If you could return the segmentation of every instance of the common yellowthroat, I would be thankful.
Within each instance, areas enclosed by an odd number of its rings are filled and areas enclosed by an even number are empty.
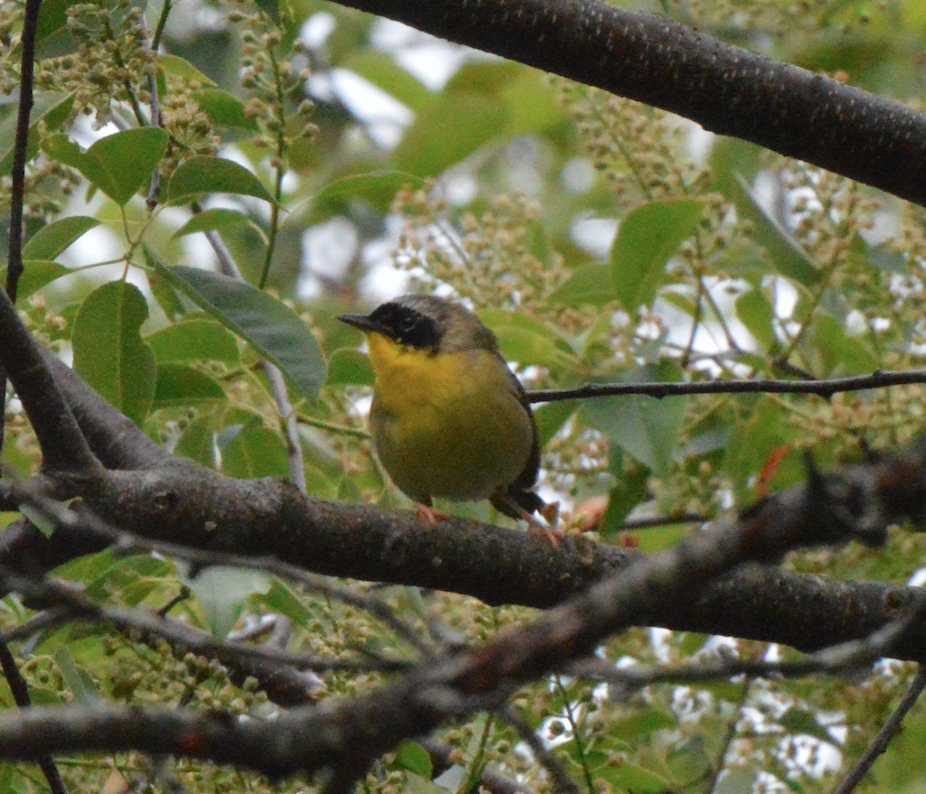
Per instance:
[[[489,500],[502,514],[527,520],[532,529],[550,533],[530,515],[545,505],[533,490],[539,469],[538,431],[524,389],[499,353],[496,336],[472,312],[457,304],[432,296],[406,295],[377,307],[370,315],[344,315],[338,319],[365,332],[376,381],[370,419],[375,451],[394,482],[405,494],[428,509],[426,513],[433,521],[432,500],[435,496],[457,501]]]

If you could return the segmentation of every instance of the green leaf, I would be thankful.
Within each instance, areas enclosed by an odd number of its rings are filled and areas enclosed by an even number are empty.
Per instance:
[[[157,56],[157,66],[167,74],[176,76],[188,81],[196,81],[205,86],[215,87],[217,84],[200,71],[188,61],[179,56],[167,54],[162,54]]]
[[[153,296],[170,321],[178,322],[187,314],[188,310],[170,281],[157,270],[147,270],[145,274]],[[154,267],[152,259],[146,250],[145,254],[148,264]]]
[[[214,433],[214,418],[211,414],[195,418],[187,425],[172,452],[176,456],[189,458],[211,469],[215,468],[216,462],[216,447]]]
[[[235,336],[219,323],[199,316],[176,323],[146,337],[145,341],[151,348],[159,364],[168,363],[192,363],[210,360],[222,362],[231,367],[240,365],[240,353]]]
[[[101,224],[96,218],[84,216],[73,216],[61,219],[43,227],[31,237],[22,249],[22,258],[28,260],[53,260],[62,253],[73,243],[89,230]]]
[[[683,400],[670,398],[661,400],[645,396],[632,395],[591,400],[584,403],[582,408],[592,425],[609,437],[613,443],[624,450],[635,459],[651,469],[661,478],[667,475],[678,446],[684,417],[684,404]],[[661,381],[670,382],[677,379],[677,370],[673,365],[657,368],[648,368],[624,377],[625,382]]]
[[[322,353],[313,335],[298,316],[280,301],[246,283],[203,270],[179,266],[168,268],[156,263],[156,268],[182,292],[218,321],[247,340],[264,357],[271,361],[312,401],[316,398],[325,380],[326,368]]]
[[[774,309],[760,287],[757,287],[739,296],[736,302],[736,309],[737,315],[740,320],[759,343],[762,349],[766,351],[770,350],[777,342],[774,330],[774,324],[775,314]]]
[[[725,774],[720,777],[714,790],[714,794],[751,794],[756,790],[757,776],[757,771],[750,767],[740,766],[725,770]]]
[[[120,280],[105,284],[90,294],[82,304],[75,319],[72,338],[74,353],[74,368],[89,385],[121,412],[138,424],[143,421],[149,410],[154,394],[157,368],[153,353],[141,338],[139,331],[148,314],[147,304],[140,290],[133,285]]]
[[[23,263],[24,271],[18,282],[17,295],[19,299],[24,299],[58,278],[69,274],[73,271],[53,261],[42,261],[30,260]],[[0,284],[6,285],[6,278],[7,268],[0,268]]]
[[[862,240],[860,246],[864,251],[863,256],[874,266],[887,272],[907,276],[909,269],[908,254],[897,251],[886,243],[870,246]]]
[[[694,530],[691,524],[668,524],[664,526],[635,530],[630,532],[636,543],[636,548],[647,554],[653,554],[673,548]]]
[[[56,666],[61,674],[65,686],[74,696],[75,701],[85,703],[99,701],[100,693],[91,675],[77,664],[67,647],[59,644],[53,655]]]
[[[594,770],[595,777],[605,781],[616,791],[627,791],[636,794],[669,794],[677,789],[667,778],[636,764],[626,761],[615,764],[603,764]]]
[[[756,200],[743,177],[737,174],[731,182],[728,197],[734,204],[741,219],[750,221],[753,226],[752,239],[768,251],[772,265],[783,275],[805,286],[811,286],[819,281],[820,274],[813,261],[788,231],[775,219],[768,214]]]
[[[193,156],[180,165],[172,176],[166,190],[166,202],[176,204],[195,199],[204,194],[217,193],[226,193],[252,196],[275,204],[272,196],[256,176],[252,172],[235,162],[220,157],[202,156]]]
[[[325,385],[332,386],[357,385],[372,385],[375,379],[371,363],[368,356],[353,348],[342,348],[334,352],[331,356],[328,363],[328,376]]]
[[[246,114],[244,102],[223,90],[209,88],[192,92],[194,98],[202,111],[218,126],[255,132],[259,129],[256,119]]]
[[[193,577],[185,576],[183,580],[200,602],[203,608],[207,625],[215,640],[223,641],[232,629],[240,616],[247,600],[253,595],[266,593],[272,585],[272,578],[266,573],[219,566],[210,566]]]
[[[667,476],[678,441],[684,416],[683,401],[676,399],[659,400],[644,396],[627,396],[589,401],[582,408],[594,426],[609,437],[611,441],[661,477]]]
[[[397,192],[406,185],[412,185],[417,188],[424,184],[424,180],[410,172],[378,170],[371,172],[345,176],[328,183],[314,198],[315,203],[336,201],[343,202],[355,199],[362,199],[386,212]]]
[[[818,361],[819,370],[825,371],[829,375],[856,375],[867,374],[878,369],[879,365],[877,356],[872,353],[866,341],[858,336],[851,336],[847,333],[844,325],[831,316],[821,315],[815,319],[807,340],[813,352],[813,358]]]
[[[399,65],[389,55],[367,48],[360,50],[356,50],[340,64],[344,68],[348,69],[373,84],[416,113],[420,113],[437,96],[410,73]]]
[[[534,69],[517,66],[505,81],[502,90],[502,98],[509,112],[509,116],[504,132],[506,137],[543,134],[560,125],[565,125],[569,123],[558,99],[556,90],[551,84],[546,75]]]
[[[618,295],[611,282],[611,267],[604,263],[590,263],[574,269],[568,281],[553,292],[550,297],[551,302],[574,306],[589,305],[601,307],[608,303],[618,299]]]
[[[542,323],[524,315],[503,310],[485,310],[478,313],[479,317],[495,334],[498,339],[500,349],[505,359],[523,365],[534,365],[550,367],[560,367],[572,357],[560,347],[559,342],[554,333]]]
[[[738,423],[728,447],[721,469],[734,481],[736,504],[746,504],[752,496],[747,486],[762,470],[775,452],[793,441],[787,418],[787,410],[771,398],[759,398],[747,413],[747,421]],[[769,487],[773,490],[788,486],[802,479],[806,474],[800,456],[790,454],[775,469]]]
[[[274,24],[279,25],[281,20],[280,10],[278,0],[255,0],[256,4],[271,20]]]
[[[628,717],[616,720],[608,725],[608,734],[623,741],[636,740],[646,737],[659,730],[677,729],[680,721],[668,710],[653,706],[644,711],[631,713]]]
[[[173,239],[196,233],[213,231],[226,232],[241,226],[249,226],[253,228],[267,241],[262,229],[242,212],[235,210],[223,208],[213,208],[197,214],[187,222],[173,235]]]
[[[682,242],[694,234],[701,218],[702,211],[699,202],[688,200],[671,202],[654,202],[640,206],[625,217],[620,225],[609,255],[612,287],[624,308],[633,315],[640,306],[648,305],[655,299],[666,265]]]
[[[396,753],[396,764],[401,768],[414,773],[428,780],[432,777],[433,769],[429,753],[419,743],[409,741],[402,744]]]
[[[109,565],[97,566],[99,574],[88,581],[84,593],[89,598],[104,600],[118,592],[120,604],[135,607],[157,588],[157,580],[172,574],[174,570],[173,564],[166,560],[157,558],[151,555],[138,554],[128,557],[122,557],[115,560]]]
[[[820,724],[813,714],[805,710],[794,707],[790,707],[778,721],[781,726],[793,734],[803,734],[812,736],[824,742],[833,743],[834,739],[825,726]]]
[[[45,511],[28,503],[20,505],[19,512],[41,532],[46,538],[50,538],[58,528],[59,522]]]
[[[709,164],[714,188],[728,198],[730,198],[734,183],[741,178],[751,181],[762,167],[763,148],[758,145],[731,137],[717,136],[709,156]]]
[[[36,95],[32,111],[30,115],[29,142],[27,150],[27,162],[32,161],[39,149],[40,137],[38,133],[38,125],[43,124],[46,134],[54,132],[64,123],[73,105],[74,95],[56,92],[43,92]],[[0,177],[11,174],[18,116],[16,103],[14,103],[0,124]],[[43,3],[43,11],[47,4]]]
[[[616,483],[609,493],[608,504],[601,522],[600,530],[603,537],[610,540],[615,534],[623,530],[624,523],[630,512],[648,497],[648,481],[651,474],[650,468],[632,461],[629,466],[618,465],[622,458],[618,456],[610,468],[615,477]]]
[[[392,167],[424,177],[436,176],[463,160],[501,133],[508,118],[507,110],[496,99],[475,94],[444,94],[426,107],[407,131],[393,155]]]
[[[167,149],[169,137],[165,131],[159,128],[144,128],[118,132],[97,141],[84,153],[78,145],[62,134],[51,136],[43,142],[43,149],[52,157],[76,169],[93,184],[119,205],[123,207],[150,178]]]
[[[313,618],[313,614],[304,604],[301,598],[285,583],[279,580],[274,580],[272,587],[261,599],[270,609],[291,619],[296,626],[307,628]]]
[[[203,402],[225,399],[226,394],[217,382],[205,374],[194,368],[176,364],[158,365],[155,393],[150,410],[154,410],[169,407],[196,405]]]
[[[71,0],[44,0],[41,5],[36,33],[36,42],[39,42],[66,27],[67,21],[67,8],[72,5]]]
[[[275,433],[258,422],[250,422],[237,433],[231,442],[222,448],[222,471],[228,476],[240,479],[254,479],[264,477],[287,477],[289,472],[286,449],[281,438]]]
[[[575,404],[571,401],[557,401],[542,405],[533,411],[538,429],[541,448],[547,444],[577,410]]]
[[[903,728],[888,743],[885,753],[879,756],[870,774],[873,781],[878,781],[878,792],[902,792],[906,794],[915,794],[923,789],[923,776],[922,749],[926,740],[926,716],[921,708],[911,710],[903,722]]]

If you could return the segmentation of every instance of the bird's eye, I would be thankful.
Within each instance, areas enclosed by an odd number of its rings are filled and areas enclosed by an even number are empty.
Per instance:
[[[435,348],[439,343],[439,334],[437,324],[433,319],[411,308],[394,303],[388,303],[382,305],[372,313],[371,318],[393,330],[395,339],[402,344],[419,349]]]

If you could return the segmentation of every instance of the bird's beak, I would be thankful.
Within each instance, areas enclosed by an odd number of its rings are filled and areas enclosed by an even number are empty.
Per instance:
[[[351,314],[347,315],[340,315],[337,319],[366,333],[374,332],[389,337],[393,336],[392,332],[385,326],[380,323],[373,320],[368,316],[364,315],[356,315]]]

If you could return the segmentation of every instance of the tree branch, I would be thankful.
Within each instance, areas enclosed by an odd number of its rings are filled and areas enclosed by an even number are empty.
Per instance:
[[[673,383],[664,382],[634,383],[587,384],[578,388],[561,390],[538,390],[527,392],[530,402],[549,402],[632,395],[646,395],[661,399],[666,397],[707,394],[771,393],[786,394],[812,394],[828,399],[837,393],[882,388],[899,385],[926,383],[926,370],[909,370],[898,372],[875,372],[869,375],[817,380],[719,380]]]
[[[787,156],[797,158],[926,206],[926,116],[894,102],[791,65],[775,62],[659,17],[627,11],[595,0],[445,0],[441,2],[410,2],[406,0],[339,0],[340,4],[402,22],[423,31],[627,97],[689,118],[711,132],[750,141]]]
[[[43,458],[43,465],[46,470],[93,476],[103,472],[102,466],[92,453],[65,401],[58,389],[54,377],[44,363],[40,347],[23,324],[5,291],[0,291],[0,365],[19,395],[39,442]]]
[[[130,749],[200,758],[250,767],[275,777],[301,772],[329,771],[328,794],[343,794],[364,774],[373,760],[405,740],[427,734],[446,721],[502,707],[515,688],[562,668],[592,651],[605,637],[643,621],[671,604],[691,598],[713,579],[743,562],[777,559],[789,549],[810,544],[843,542],[855,537],[871,542],[882,536],[890,512],[859,498],[866,485],[859,478],[812,475],[807,486],[766,501],[734,522],[693,534],[672,549],[651,558],[639,558],[622,573],[610,577],[521,628],[505,633],[481,647],[453,651],[425,662],[387,686],[340,705],[296,709],[271,721],[238,721],[221,715],[118,707],[84,706],[34,709],[0,718],[0,747],[7,758],[26,759],[54,751],[117,751]]]
[[[414,512],[385,512],[369,506],[311,500],[277,480],[234,481],[192,465],[188,471],[115,472],[109,486],[73,505],[67,532],[56,531],[49,539],[35,529],[26,537],[4,532],[0,563],[14,570],[34,571],[84,553],[92,543],[99,549],[113,542],[115,527],[132,530],[155,551],[188,559],[195,565],[226,564],[223,554],[248,555],[257,565],[269,557],[324,574],[440,589],[474,596],[488,603],[550,607],[618,571],[625,571],[643,556],[638,552],[595,543],[583,536],[568,536],[557,549],[533,535],[463,520],[449,520],[425,529]],[[648,616],[647,625],[784,643],[809,652],[864,637],[924,604],[923,590],[881,583],[843,583],[756,565],[715,581],[697,597],[691,594]],[[926,463],[921,450],[843,469],[825,476],[855,496],[855,510],[870,510],[890,521],[906,515],[920,521],[926,504]],[[814,504],[800,498],[810,485],[778,493],[753,509],[774,511],[784,519],[795,521],[794,510],[805,509],[804,521],[818,525],[822,520]],[[10,503],[37,501],[36,491],[65,499],[78,492],[65,480],[58,486],[46,479],[27,484],[6,484]],[[913,621],[890,651],[898,659],[924,660],[926,618]],[[119,548],[132,549],[132,542],[119,542]],[[101,515],[113,523],[101,528]],[[877,532],[867,540],[878,542]]]

